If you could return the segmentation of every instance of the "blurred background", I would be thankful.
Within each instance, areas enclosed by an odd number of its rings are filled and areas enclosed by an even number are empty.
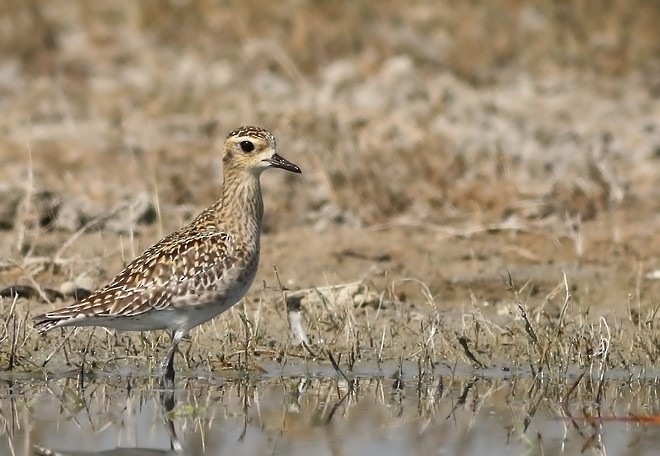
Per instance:
[[[566,220],[590,221],[614,210],[627,211],[618,221],[652,220],[658,210],[660,139],[660,5],[656,0],[553,1],[549,0],[395,1],[267,1],[156,0],[99,2],[71,0],[4,0],[0,6],[0,225],[6,232],[2,255],[53,254],[62,238],[84,227],[130,234],[156,221],[159,228],[136,246],[136,250],[181,225],[216,198],[221,174],[218,148],[227,133],[240,124],[258,124],[276,133],[281,154],[302,167],[303,177],[273,173],[265,178],[268,233],[282,233],[294,226],[322,234],[338,227],[354,230],[396,225],[459,226],[465,223],[539,223],[565,231]],[[112,213],[123,203],[135,209],[128,222],[112,220]]]
[[[194,331],[185,354],[192,380],[214,372],[209,394],[192,389],[177,420],[203,420],[185,428],[191,441],[241,446],[248,421],[255,419],[247,438],[267,441],[291,455],[285,439],[309,441],[301,454],[322,450],[326,432],[339,448],[355,448],[374,435],[371,449],[396,452],[403,447],[438,450],[441,444],[498,453],[493,438],[529,450],[536,441],[560,448],[600,445],[600,415],[645,416],[657,407],[656,384],[632,383],[654,377],[660,354],[657,319],[660,267],[660,2],[656,0],[111,0],[0,0],[0,290],[15,284],[66,290],[100,287],[143,249],[188,221],[218,197],[221,178],[220,147],[227,133],[242,124],[260,125],[275,133],[281,155],[302,167],[303,175],[272,171],[262,176],[266,213],[261,269],[248,298],[217,320]],[[131,387],[131,376],[149,376],[147,359],[167,344],[165,335],[79,331],[73,337],[37,337],[29,317],[56,306],[35,292],[30,300],[0,299],[0,366],[9,373],[0,428],[14,429],[21,449],[30,434],[38,442],[99,448],[158,435],[163,448],[170,446],[162,428],[154,434],[156,402]],[[352,399],[329,400],[343,381],[322,357],[308,362],[308,353],[292,342],[281,285],[295,291],[314,349],[357,367],[366,400],[343,425],[327,426],[333,414],[346,421]],[[279,382],[285,366],[296,368],[301,376],[319,377],[298,409],[287,402],[300,397],[300,385],[250,386],[262,363]],[[654,428],[616,419],[612,443],[639,450],[643,432]],[[101,373],[88,395],[75,395],[73,377],[88,370]],[[233,372],[246,392],[215,380]],[[603,388],[603,364],[613,369],[611,388]],[[439,380],[427,383],[426,367],[441,369]],[[434,423],[428,416],[428,404],[441,404]],[[126,386],[137,395],[133,403],[121,398]],[[570,404],[580,420],[563,420]],[[136,418],[152,427],[142,434],[134,424]],[[105,386],[117,371],[130,376]],[[543,387],[526,383],[540,373]],[[0,444],[14,451],[11,437]],[[558,385],[545,380],[558,372]],[[508,379],[524,371],[523,382]]]

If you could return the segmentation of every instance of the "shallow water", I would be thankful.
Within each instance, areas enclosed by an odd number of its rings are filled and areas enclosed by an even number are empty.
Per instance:
[[[630,380],[612,375],[601,386],[597,376],[584,375],[576,385],[577,375],[560,382],[540,381],[521,373],[473,372],[453,372],[448,369],[419,377],[412,366],[405,366],[402,375],[394,368],[367,376],[365,371],[349,381],[327,367],[306,368],[304,376],[296,365],[280,371],[266,369],[265,374],[191,379],[178,378],[174,394],[160,391],[154,378],[99,377],[80,387],[76,378],[61,378],[45,382],[33,379],[6,379],[0,400],[0,454],[115,455],[200,454],[260,455],[307,455],[492,454],[656,454],[660,443],[660,428],[654,416],[658,409],[658,384],[654,381]],[[652,417],[643,422],[639,417]]]

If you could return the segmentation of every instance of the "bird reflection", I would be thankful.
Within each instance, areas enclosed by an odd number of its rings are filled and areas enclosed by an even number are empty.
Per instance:
[[[155,456],[178,455],[188,455],[193,453],[186,452],[177,435],[172,417],[172,412],[176,405],[176,401],[173,390],[163,390],[160,394],[160,404],[163,421],[164,426],[170,441],[170,449],[162,449],[139,447],[131,448],[119,447],[112,449],[97,451],[61,451],[36,445],[32,448],[35,455],[44,456]]]

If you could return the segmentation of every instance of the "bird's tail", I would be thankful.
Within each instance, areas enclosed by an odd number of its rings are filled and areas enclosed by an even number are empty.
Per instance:
[[[33,320],[35,328],[41,333],[44,333],[52,329],[57,327],[70,325],[82,318],[86,317],[90,309],[89,303],[85,302],[80,302],[72,305],[36,316]]]
[[[61,325],[62,319],[60,318],[54,318],[48,317],[48,314],[42,314],[37,316],[33,319],[34,325],[40,334],[44,333],[56,327]]]

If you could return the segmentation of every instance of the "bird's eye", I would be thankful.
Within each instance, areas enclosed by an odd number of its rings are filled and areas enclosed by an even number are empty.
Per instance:
[[[245,152],[252,152],[255,148],[254,144],[250,141],[246,141],[241,141],[240,144],[241,149]]]

